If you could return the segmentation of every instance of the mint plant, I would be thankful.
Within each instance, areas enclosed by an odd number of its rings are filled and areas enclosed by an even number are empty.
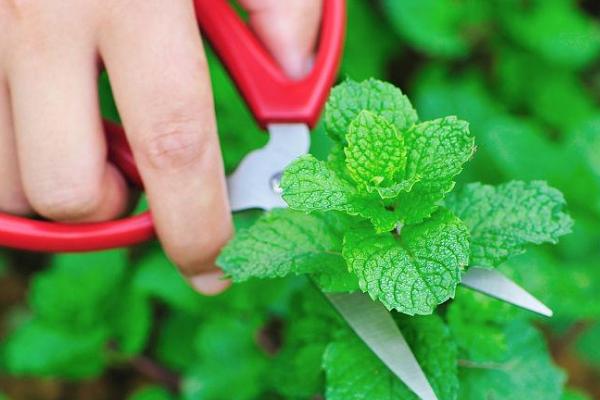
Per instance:
[[[311,155],[300,157],[285,170],[281,182],[283,197],[290,209],[269,212],[249,229],[240,232],[219,258],[219,265],[236,281],[258,278],[281,277],[291,274],[310,274],[324,291],[363,291],[384,304],[388,309],[411,315],[429,315],[440,304],[453,297],[462,274],[471,265],[494,268],[510,257],[522,253],[528,244],[554,243],[571,229],[572,221],[563,210],[565,202],[561,193],[541,181],[527,182],[514,181],[495,187],[475,183],[453,192],[455,178],[476,149],[466,122],[451,116],[429,121],[419,121],[415,110],[401,91],[390,84],[371,79],[363,82],[346,81],[334,89],[327,104],[325,117],[327,131],[335,144],[327,160],[319,160]]]

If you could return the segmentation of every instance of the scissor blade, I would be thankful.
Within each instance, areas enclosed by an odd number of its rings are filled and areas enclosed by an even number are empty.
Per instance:
[[[337,294],[326,294],[326,296],[351,327],[383,363],[422,400],[438,400],[424,373],[398,327],[390,314],[381,303],[374,301],[363,293]]]
[[[285,207],[286,205],[282,199],[279,188],[279,181],[282,172],[289,163],[299,156],[307,153],[310,145],[310,135],[309,128],[304,124],[272,124],[268,126],[270,138],[266,146],[250,153],[244,158],[234,173],[228,177],[228,187],[230,204],[233,212],[255,208],[268,210],[277,207]]]
[[[476,267],[471,267],[462,277],[461,283],[465,286],[488,295],[533,312],[549,317],[553,315],[552,310],[524,289],[498,271]]]

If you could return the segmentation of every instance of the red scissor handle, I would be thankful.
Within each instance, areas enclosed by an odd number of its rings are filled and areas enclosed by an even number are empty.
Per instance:
[[[266,51],[254,35],[250,34],[249,29],[240,19],[226,0],[196,0],[195,4],[197,16],[203,31],[213,46],[233,78],[259,124],[264,128],[269,123],[302,122],[313,127],[317,122],[323,105],[336,76],[341,54],[345,32],[345,5],[343,0],[325,0],[323,4],[323,15],[318,50],[312,72],[302,80],[296,81],[289,79]]]
[[[296,81],[287,78],[226,0],[195,0],[196,13],[201,27],[235,81],[258,123],[263,127],[270,123],[299,122],[314,126],[318,118],[335,78],[340,61],[345,31],[345,0],[323,0],[323,16],[318,51],[313,70],[306,78]],[[129,246],[149,240],[156,235],[150,212],[111,222],[84,224],[66,224],[28,219],[0,213],[0,246],[32,251],[51,252],[77,252],[92,251]],[[142,188],[142,183],[123,130],[119,125],[105,121],[110,158],[124,173],[131,182]]]

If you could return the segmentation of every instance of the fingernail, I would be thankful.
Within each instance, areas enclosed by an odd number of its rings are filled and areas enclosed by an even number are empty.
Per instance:
[[[284,70],[289,77],[293,79],[300,79],[305,77],[312,69],[314,62],[314,57],[307,58],[298,54],[290,53],[282,62],[282,66]]]
[[[204,273],[191,278],[189,280],[193,288],[200,293],[209,296],[213,296],[218,294],[222,292],[227,289],[231,285],[231,281],[224,278],[223,272],[219,270],[215,271]]]

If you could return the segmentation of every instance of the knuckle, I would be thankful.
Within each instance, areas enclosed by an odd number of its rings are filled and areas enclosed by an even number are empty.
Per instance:
[[[75,184],[73,185],[53,185],[51,189],[46,190],[30,196],[30,200],[31,204],[36,211],[45,217],[56,220],[78,220],[86,217],[94,213],[101,205],[102,198],[101,191],[101,187],[87,184]]]
[[[173,118],[166,121],[155,124],[150,135],[140,147],[145,158],[152,167],[163,170],[178,170],[200,161],[205,153],[211,146],[207,139],[207,135],[202,132],[203,128],[200,122],[195,118]]]

